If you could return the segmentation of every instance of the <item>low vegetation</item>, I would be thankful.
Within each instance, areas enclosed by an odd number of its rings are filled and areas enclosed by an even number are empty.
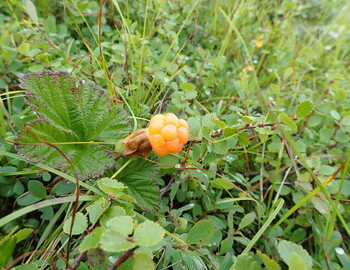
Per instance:
[[[0,2],[0,135],[0,269],[30,269],[170,269],[267,270],[290,269],[350,269],[349,249],[350,245],[350,67],[350,3],[344,0],[276,1],[242,0],[237,1],[89,0],[7,0]]]

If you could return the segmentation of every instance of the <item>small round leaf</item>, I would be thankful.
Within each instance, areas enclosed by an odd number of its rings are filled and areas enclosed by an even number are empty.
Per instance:
[[[214,229],[215,229],[213,224],[212,221],[208,220],[202,220],[198,222],[189,230],[187,237],[186,242],[190,244],[205,244],[209,242],[210,242],[214,233]]]
[[[101,190],[107,194],[116,194],[121,192],[125,189],[128,188],[122,183],[117,181],[117,180],[109,178],[103,178],[98,181],[98,185]]]
[[[292,242],[283,240],[278,244],[277,249],[280,255],[285,263],[290,266],[290,263],[294,261],[290,259],[297,257],[293,254],[293,253],[297,254],[300,258],[307,266],[308,269],[312,269],[313,262],[312,258],[306,250],[301,246]]]
[[[72,235],[78,235],[83,233],[88,226],[88,222],[86,217],[81,213],[76,213],[76,214],[72,230]],[[70,232],[71,225],[72,221],[72,217],[71,217],[65,221],[63,227],[64,232],[67,234],[71,233]]]
[[[151,221],[146,221],[142,223],[135,229],[134,236],[134,240],[137,245],[143,247],[147,247],[152,246],[156,244],[161,241],[164,236],[164,231],[162,227],[155,223]]]
[[[134,270],[145,270],[143,269],[151,270],[156,269],[155,263],[153,262],[152,258],[149,254],[141,253],[137,253],[132,257],[133,261],[132,268]]]
[[[108,229],[112,229],[117,232],[125,236],[130,235],[133,231],[133,219],[129,216],[118,216],[109,220],[106,225]]]
[[[36,180],[30,180],[28,184],[28,189],[32,195],[38,198],[45,198],[46,194],[46,190],[44,186],[40,181]]]
[[[89,234],[84,238],[78,248],[81,253],[89,249],[93,248],[97,248],[103,232],[104,231],[102,227],[97,227]]]
[[[127,237],[112,229],[107,229],[103,234],[100,243],[102,247],[102,249],[108,252],[119,252],[131,249],[131,248],[135,247],[135,243],[130,241]]]

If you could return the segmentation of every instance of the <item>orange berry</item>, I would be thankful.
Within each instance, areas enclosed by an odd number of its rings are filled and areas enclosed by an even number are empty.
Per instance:
[[[160,148],[165,146],[165,141],[163,137],[159,134],[154,134],[149,136],[149,140],[152,146],[155,147]]]
[[[177,137],[176,139],[169,141],[166,142],[166,147],[169,152],[173,153],[177,153],[181,151],[183,146],[183,144],[181,144],[179,139]]]
[[[170,153],[177,153],[181,151],[184,144],[188,141],[189,135],[189,127],[187,122],[183,119],[179,119],[174,113],[168,113],[164,115],[159,114],[155,115],[150,121],[148,129],[146,130],[148,138],[153,150],[157,155],[162,156],[168,155]]]
[[[184,126],[180,126],[178,129],[178,137],[181,143],[184,144],[188,141],[189,137],[189,133],[188,128],[187,130]]]
[[[160,119],[155,119],[157,120],[152,120],[149,127],[149,134],[159,134],[164,126],[164,120]]]
[[[161,114],[156,114],[158,115],[153,116],[150,122],[157,120],[164,120],[165,118],[165,116]]]
[[[180,128],[181,126],[187,128],[185,129],[189,129],[189,126],[186,120],[182,119],[179,119],[179,124]]]
[[[167,148],[163,147],[162,148],[158,148],[154,147],[153,150],[157,155],[161,156],[165,156],[169,154],[170,153]]]
[[[173,139],[177,138],[177,130],[176,126],[172,125],[167,125],[163,127],[161,131],[161,135],[163,136],[166,141],[175,140]]]
[[[171,113],[167,113],[166,115],[165,113],[165,122],[166,124],[170,124],[175,126],[178,127],[179,125],[179,120],[177,116],[175,114]]]

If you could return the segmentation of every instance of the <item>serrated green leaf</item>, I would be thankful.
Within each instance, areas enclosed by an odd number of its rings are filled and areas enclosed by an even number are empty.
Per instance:
[[[100,189],[107,194],[116,194],[121,192],[127,188],[123,183],[117,181],[117,180],[110,178],[103,178],[99,180],[98,181],[97,183]]]
[[[222,121],[216,118],[213,118],[212,121],[221,129],[227,128],[226,127],[226,126],[225,122]]]
[[[160,242],[163,238],[165,233],[163,228],[158,224],[151,221],[145,221],[136,227],[133,238],[135,242],[138,246],[145,247],[153,246],[154,245]]]
[[[215,228],[213,222],[209,220],[202,220],[196,223],[195,223],[193,227],[189,230],[187,237],[186,242],[190,244],[197,244],[201,245],[206,244],[210,241],[213,236]]]
[[[260,258],[263,262],[267,270],[281,270],[281,268],[279,264],[273,259],[270,258],[270,257],[263,253],[258,250],[257,249],[257,253]]]
[[[107,209],[107,210],[102,216],[100,219],[100,224],[105,227],[109,219],[113,218],[114,217],[119,216],[126,215],[126,212],[124,208],[120,206],[112,206]]]
[[[126,136],[131,131],[126,119],[126,114],[121,108],[114,105],[105,92],[93,83],[76,82],[68,73],[44,71],[25,75],[21,80],[21,87],[27,90],[26,97],[27,102],[40,118],[27,124],[25,129],[20,132],[16,140],[18,152],[32,161],[37,162],[44,160],[47,165],[56,168],[73,175],[75,174],[82,179],[99,176],[107,169],[115,164],[112,154],[112,146],[96,144],[63,144],[67,142],[94,142],[99,141],[116,142]],[[49,144],[61,143],[54,146]]]
[[[133,256],[132,257],[132,270],[146,270],[144,269],[151,270],[156,269],[156,266],[152,258],[149,254],[142,253],[138,253]]]
[[[277,249],[280,255],[284,262],[288,265],[290,264],[291,260],[292,253],[296,253],[303,261],[307,266],[307,269],[312,269],[313,262],[311,257],[308,253],[303,247],[292,242],[283,240],[284,241],[281,241],[277,247]]]
[[[247,267],[249,267],[249,270],[263,270],[257,261],[256,262],[253,256],[249,254],[240,254],[236,259],[233,266],[229,269],[232,270],[247,270]]]
[[[90,222],[93,224],[95,224],[103,213],[106,211],[110,204],[105,198],[101,198],[95,201],[86,208],[87,211],[89,216]]]
[[[159,168],[157,165],[146,160],[140,159],[135,159],[118,174],[117,179],[121,182],[125,184],[128,188],[125,192],[136,198],[139,206],[143,209],[152,211],[158,208],[159,202],[159,197],[160,193],[158,188],[154,181],[157,176]]]
[[[296,125],[293,121],[288,115],[283,112],[279,114],[279,117],[282,122],[292,130],[297,130],[297,126]]]
[[[104,232],[104,229],[101,227],[96,227],[91,233],[84,237],[84,238],[79,246],[79,252],[83,252],[89,249],[93,248],[97,248],[103,232]]]
[[[134,228],[133,221],[132,217],[128,216],[118,216],[108,220],[108,222],[106,224],[107,228],[110,229],[111,229],[121,234],[122,235],[127,236],[131,234],[132,234]]]
[[[41,182],[37,180],[30,180],[28,183],[28,189],[30,193],[34,196],[38,198],[45,198],[47,194],[46,195],[46,190],[42,182]]]
[[[297,106],[296,113],[296,115],[300,118],[304,118],[311,114],[311,113],[313,109],[313,103],[309,101],[305,101],[303,102]]]
[[[81,213],[77,212],[79,213],[76,213],[74,222],[72,230],[72,235],[78,235],[84,233],[88,226],[88,222],[86,217]],[[71,233],[70,232],[72,217],[69,217],[64,223],[63,227],[63,231],[67,234]]]
[[[100,242],[102,249],[108,252],[119,252],[127,250],[132,248],[135,247],[135,243],[132,241],[127,239],[127,237],[116,231],[112,229],[106,229],[103,234]]]

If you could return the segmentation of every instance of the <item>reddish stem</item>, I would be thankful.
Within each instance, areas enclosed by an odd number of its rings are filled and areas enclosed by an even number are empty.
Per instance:
[[[265,127],[269,126],[274,127],[278,124],[285,124],[282,122],[278,122],[274,123],[260,124],[255,125],[247,124],[244,126],[237,129],[240,130],[254,129],[258,127]],[[223,131],[219,131],[219,132],[212,134],[211,137],[213,138],[221,136],[223,133]]]
[[[133,256],[134,252],[134,251],[136,248],[137,247],[133,248],[125,252],[124,255],[119,258],[113,265],[106,269],[107,270],[113,270],[120,266],[123,263],[130,257]]]

